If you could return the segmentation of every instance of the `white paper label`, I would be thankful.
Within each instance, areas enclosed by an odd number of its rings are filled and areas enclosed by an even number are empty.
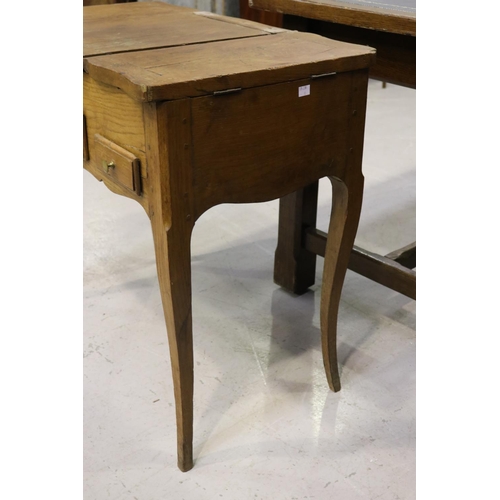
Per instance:
[[[298,89],[298,96],[301,97],[310,95],[310,85],[306,85],[304,86],[300,86]]]

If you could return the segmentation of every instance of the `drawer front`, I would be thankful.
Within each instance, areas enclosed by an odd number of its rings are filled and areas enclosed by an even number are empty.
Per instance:
[[[142,188],[141,183],[141,173],[140,160],[133,154],[109,140],[99,134],[94,134],[94,158],[95,162],[101,169],[105,177],[126,188],[134,192],[138,195],[141,195]]]

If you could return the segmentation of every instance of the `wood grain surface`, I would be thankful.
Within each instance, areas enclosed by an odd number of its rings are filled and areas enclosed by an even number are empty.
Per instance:
[[[263,11],[263,10],[252,8],[249,5],[249,0],[239,0],[240,17],[246,19],[255,21],[272,26],[282,27],[282,14],[280,13]]]
[[[94,80],[84,73],[83,78],[83,111],[86,121],[88,140],[92,141],[94,135],[98,133],[132,152],[141,159],[144,159],[145,143],[142,105],[136,102],[115,87],[103,84]],[[146,170],[142,176],[147,177]],[[93,143],[88,145],[92,149]]]
[[[134,177],[134,163],[138,158],[120,146],[107,139],[99,134],[95,134],[93,155],[95,156],[95,163],[101,164],[102,169],[110,179],[132,191],[136,191],[135,187],[136,183]]]
[[[399,6],[394,2],[390,4],[379,2],[355,2],[331,0],[249,0],[250,6],[258,9],[331,22],[358,27],[407,35],[416,36],[416,9],[407,8],[409,4],[401,0]]]
[[[329,235],[325,250],[325,267],[321,311],[322,344],[328,385],[335,391],[340,388],[336,349],[337,314],[342,285],[359,218],[363,185],[361,166],[368,68],[376,56],[371,48],[326,39],[313,34],[293,32],[158,3],[145,2],[136,4],[84,7],[86,22],[84,70],[84,136],[86,143],[84,167],[115,192],[139,201],[151,219],[160,291],[167,327],[176,406],[178,467],[184,472],[193,468],[193,354],[190,239],[196,219],[208,208],[220,203],[258,202],[278,198],[305,187],[303,218],[314,223],[318,179],[327,176],[331,178],[335,194]],[[291,248],[292,261],[302,229],[302,220],[290,234],[297,244]],[[313,253],[305,263],[314,274]],[[142,183],[135,182],[140,160]],[[298,198],[291,196],[291,208]]]
[[[315,283],[316,275],[316,255],[303,246],[304,233],[307,229],[316,227],[319,183],[317,181],[286,196],[280,198],[279,211],[278,242],[275,253],[274,268],[274,282],[280,286],[295,294],[303,294]]]
[[[99,180],[104,182],[109,189],[118,194],[132,198],[139,202],[147,211],[149,210],[148,187],[147,182],[142,182],[141,195],[122,184],[116,182],[103,171],[101,163],[102,159],[96,149],[95,139],[96,135],[101,136],[128,151],[141,161],[141,176],[146,180],[148,175],[145,151],[145,137],[143,115],[143,106],[133,100],[118,89],[114,87],[97,82],[84,73],[83,78],[83,108],[85,137],[87,142],[84,151],[84,168],[90,172]]]
[[[416,298],[416,272],[410,268],[414,263],[405,262],[401,263],[389,256],[382,256],[356,246],[353,246],[349,260],[348,268],[355,272],[404,295],[415,300]],[[306,249],[313,254],[321,256],[325,256],[327,240],[327,234],[322,231],[315,229],[306,230],[304,245]]]
[[[267,35],[269,27],[238,19],[233,22],[224,22],[220,19],[228,19],[221,16],[205,15],[197,15],[194,10],[159,2],[137,2],[139,3],[95,6],[83,9],[84,57],[106,54],[200,43],[228,39]]]
[[[323,21],[300,19],[306,22],[306,30],[327,37],[346,42],[365,45],[375,48],[377,55],[375,64],[370,67],[370,77],[384,82],[391,83],[411,88],[416,88],[416,37],[383,31],[367,29]],[[291,21],[290,16],[284,16],[287,23]]]
[[[94,79],[120,88],[134,99],[142,101],[168,100],[205,95],[217,91],[235,88],[247,88],[302,79],[317,74],[349,71],[367,67],[375,60],[375,51],[370,48],[331,40],[311,34],[286,31],[273,35],[203,44],[110,55],[84,59],[84,69]]]
[[[194,220],[192,213],[192,172],[190,167],[191,157],[190,148],[185,146],[190,144],[190,100],[178,100],[173,102],[145,104],[145,120],[147,147],[147,155],[151,170],[151,198],[150,215],[154,241],[159,284],[167,328],[176,406],[178,468],[184,472],[193,468],[193,354],[191,288],[191,260],[190,243]]]
[[[199,217],[208,208],[221,203],[243,203],[269,201],[288,194],[323,177],[330,175],[343,176],[347,159],[346,142],[347,128],[343,125],[350,120],[349,111],[352,73],[348,72],[322,78],[301,80],[245,90],[230,94],[192,99],[193,160],[195,203],[195,216]],[[299,97],[299,88],[307,88],[308,95]],[[325,113],[324,109],[333,109],[335,113]]]

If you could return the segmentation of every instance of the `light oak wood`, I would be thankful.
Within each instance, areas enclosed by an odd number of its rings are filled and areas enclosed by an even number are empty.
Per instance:
[[[168,100],[206,95],[218,91],[237,88],[248,88],[308,78],[312,75],[334,72],[344,72],[366,67],[375,60],[375,51],[369,48],[334,41],[314,35],[284,32],[276,34],[251,38],[177,47],[88,58],[84,59],[84,69],[92,78],[120,88],[134,99],[142,101]],[[218,23],[224,27],[230,23]]]
[[[83,73],[83,113],[85,117],[90,151],[90,157],[94,147],[93,139],[97,133],[135,154],[145,165],[145,142],[143,116],[143,108],[141,104],[136,102],[123,93],[120,89],[99,82]],[[142,171],[143,178],[147,178],[147,166]]]
[[[263,23],[262,21],[245,19],[246,18],[238,18],[230,17],[219,15],[215,13],[203,11],[198,11],[193,14],[200,16],[227,23],[233,24],[250,28],[256,29],[264,33],[274,34],[283,32],[288,30],[283,29],[279,26],[272,25],[268,26],[267,23]]]
[[[89,157],[88,136],[87,132],[86,119],[84,114],[83,116],[83,159],[84,161],[88,161],[90,157]]]
[[[147,179],[147,168],[143,113],[143,106],[130,98],[119,89],[94,80],[84,73],[83,78],[83,111],[87,144],[87,159],[84,158],[84,168],[93,174],[99,181],[103,181],[109,189],[116,193],[133,199],[139,202],[148,213],[149,209],[149,199]],[[141,183],[140,196],[131,184],[117,182],[104,171],[102,167],[103,156],[96,149],[95,136],[102,137],[127,151],[134,157],[138,158],[141,164],[140,173],[143,179]],[[87,7],[92,9],[96,7]]]
[[[167,327],[176,405],[178,464],[180,470],[187,471],[193,467],[192,441],[193,435],[193,350],[192,331],[190,243],[194,220],[192,213],[192,177],[190,151],[185,145],[190,145],[190,100],[181,100],[173,102],[147,105],[145,108],[148,160],[151,170],[151,210],[150,215],[154,241],[159,283]]]
[[[134,179],[135,170],[134,165],[135,161],[138,160],[136,156],[105,138],[99,134],[95,134],[94,141],[94,146],[95,162],[101,165],[102,169],[111,180],[132,191],[136,191],[136,179]]]
[[[167,7],[171,23],[184,21],[187,13],[215,26],[217,34],[232,33],[235,28],[259,31],[259,35],[245,38],[191,43],[194,24],[187,23],[185,34],[175,42],[192,44],[148,50],[142,42],[154,43],[148,33],[126,47],[126,52],[84,58],[84,113],[89,155],[83,166],[115,192],[135,199],[144,207],[150,218],[155,248],[159,285],[168,333],[176,407],[178,467],[183,471],[193,468],[193,342],[192,327],[190,242],[194,224],[204,211],[220,203],[257,202],[279,198],[309,185],[310,198],[317,196],[317,180],[326,176],[344,187],[334,207],[325,260],[325,288],[322,298],[322,334],[327,378],[332,389],[338,389],[335,342],[338,301],[347,263],[346,256],[356,231],[362,188],[361,162],[368,67],[374,57],[373,50],[297,33],[262,30],[228,19]],[[96,25],[87,28],[96,43],[96,31],[105,32],[106,16],[114,29],[122,22],[125,30],[149,29],[143,18],[136,20],[137,5],[109,6],[85,20]],[[120,37],[103,39],[101,49],[124,48]],[[140,12],[167,12],[164,7],[145,3]],[[138,190],[134,176],[140,162],[142,186]],[[302,214],[313,223],[316,213]],[[109,159],[115,160],[115,168],[107,169]]]
[[[224,23],[206,16],[195,15],[194,10],[161,2],[139,2],[131,4],[94,6],[90,9],[84,9],[84,57],[107,54],[153,49],[237,38],[259,36],[267,34],[267,29],[261,29],[257,23],[251,23],[246,26],[240,23]]]

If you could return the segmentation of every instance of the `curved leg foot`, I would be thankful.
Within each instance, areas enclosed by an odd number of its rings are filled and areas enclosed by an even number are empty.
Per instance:
[[[326,375],[330,389],[335,392],[339,391],[341,387],[337,357],[337,345],[336,341],[338,312],[342,287],[344,280],[351,250],[353,246],[361,210],[363,187],[363,177],[360,173],[347,184],[337,178],[331,177],[333,192],[332,209],[325,256],[321,302],[321,325],[323,358]]]

